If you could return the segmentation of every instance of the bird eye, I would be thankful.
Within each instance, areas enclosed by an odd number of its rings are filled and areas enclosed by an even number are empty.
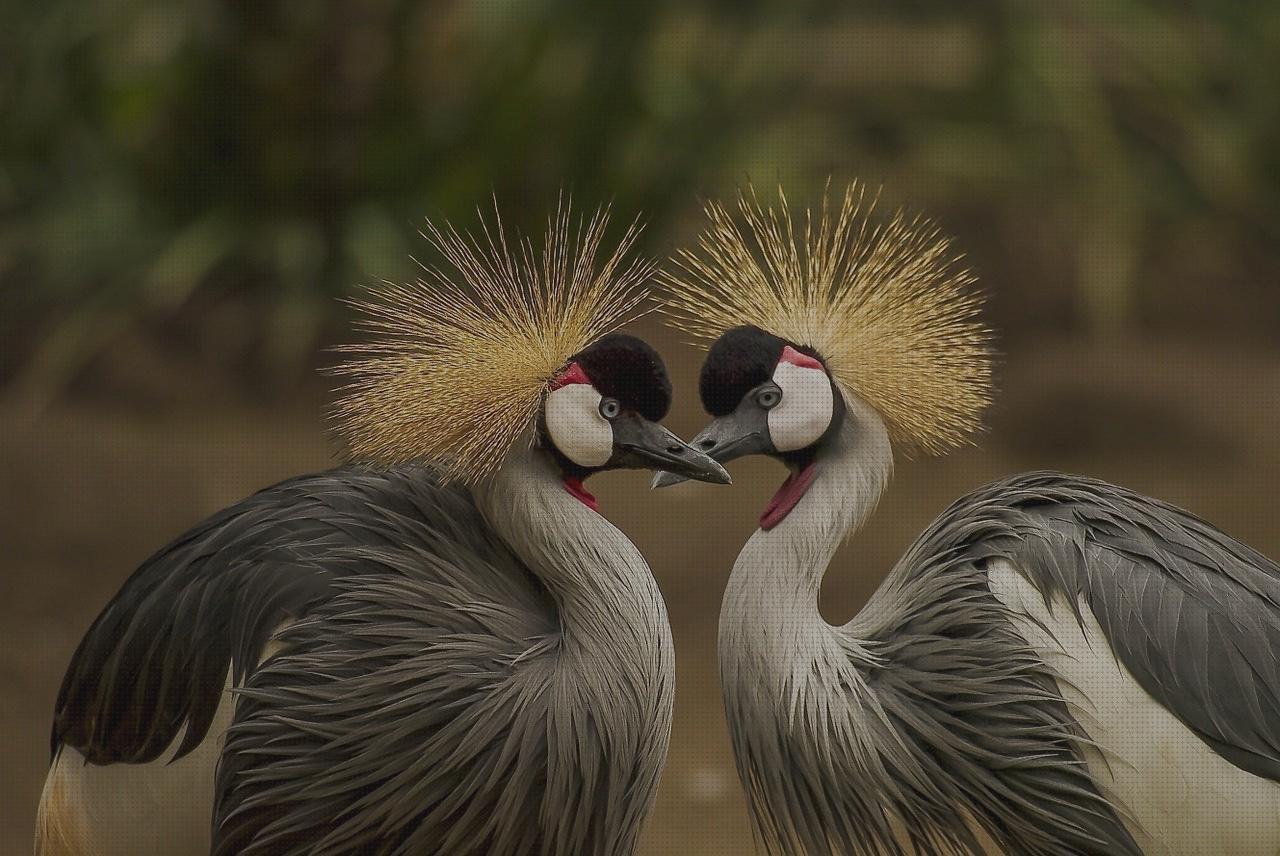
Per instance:
[[[773,386],[762,390],[756,396],[757,403],[763,408],[768,409],[775,407],[780,402],[781,396],[781,391]]]
[[[606,419],[611,420],[617,417],[621,410],[621,405],[616,399],[610,398],[603,398],[599,405],[599,412]]]

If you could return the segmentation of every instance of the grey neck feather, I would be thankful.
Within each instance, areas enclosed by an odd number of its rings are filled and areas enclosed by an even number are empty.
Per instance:
[[[622,648],[625,639],[640,646],[630,657],[652,666],[670,662],[671,639],[664,601],[647,564],[633,543],[606,519],[566,492],[557,467],[545,451],[519,440],[495,476],[472,490],[486,520],[544,583],[559,606],[563,633],[567,642],[588,645],[598,641],[620,656],[631,652]],[[657,662],[647,653],[656,651],[664,657]]]
[[[865,840],[868,835],[885,840],[884,812],[842,802],[841,795],[828,789],[834,781],[890,781],[876,748],[877,736],[885,733],[883,713],[866,681],[867,668],[876,656],[847,631],[827,624],[817,608],[824,571],[844,538],[868,519],[892,472],[892,453],[887,431],[878,416],[855,396],[844,392],[848,410],[840,431],[815,459],[816,475],[808,491],[786,518],[769,531],[757,530],[739,555],[727,586],[720,617],[719,653],[722,687],[735,759],[750,802],[756,833],[770,854],[831,852],[834,842]],[[849,761],[839,770],[837,758]]]
[[[839,432],[815,458],[816,476],[808,491],[786,518],[769,531],[757,530],[739,554],[727,585],[720,616],[721,668],[727,678],[735,677],[739,667],[764,671],[757,675],[742,675],[750,682],[788,680],[798,657],[819,656],[835,630],[822,619],[817,606],[823,576],[840,543],[869,518],[892,474],[893,460],[888,432],[876,412],[846,390],[847,415]]]
[[[472,490],[482,515],[549,590],[558,607],[560,630],[555,672],[547,697],[548,768],[542,820],[550,852],[633,852],[641,824],[651,807],[668,747],[674,697],[674,652],[664,600],[646,563],[631,541],[607,520],[567,493],[558,468],[545,450],[518,441],[494,479]],[[603,818],[592,841],[583,839],[584,819],[596,813]]]

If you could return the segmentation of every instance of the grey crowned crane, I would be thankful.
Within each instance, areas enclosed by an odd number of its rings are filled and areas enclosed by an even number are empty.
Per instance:
[[[664,467],[697,479],[728,482],[724,469],[657,424],[669,406],[670,385],[660,357],[640,339],[609,332],[632,316],[652,267],[625,259],[636,233],[633,226],[608,260],[596,264],[606,216],[574,224],[564,206],[550,223],[542,253],[487,224],[478,238],[431,226],[428,237],[449,264],[416,284],[388,288],[364,306],[379,339],[344,368],[351,382],[335,413],[357,463],[283,482],[208,518],[145,561],[93,623],[67,670],[53,717],[52,761],[39,810],[36,853],[55,854],[619,854],[632,853],[666,757],[673,700],[673,650],[663,599],[634,544],[599,514],[582,480],[605,469]]]
[[[741,193],[739,215],[713,203],[699,249],[683,252],[667,283],[678,324],[712,343],[700,376],[701,399],[714,420],[690,443],[723,463],[752,453],[779,459],[790,471],[732,568],[720,613],[719,648],[722,688],[736,759],[758,836],[772,854],[979,852],[991,843],[1007,854],[1276,854],[1280,841],[1280,566],[1185,511],[1100,481],[1046,472],[1016,475],[960,498],[920,535],[858,615],[842,626],[829,625],[817,610],[820,583],[841,541],[865,522],[890,479],[894,445],[938,453],[965,440],[990,397],[988,335],[977,319],[978,300],[934,228],[900,216],[873,226],[861,194],[850,188],[843,199],[794,224],[784,199],[775,207]]]

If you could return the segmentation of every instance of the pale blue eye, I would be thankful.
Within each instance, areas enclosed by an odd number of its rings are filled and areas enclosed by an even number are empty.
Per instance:
[[[757,403],[763,408],[769,409],[774,407],[780,402],[781,396],[780,390],[773,388],[768,388],[760,391],[757,395]]]
[[[617,417],[621,411],[621,407],[617,399],[605,398],[600,401],[599,411],[604,418],[611,420]]]

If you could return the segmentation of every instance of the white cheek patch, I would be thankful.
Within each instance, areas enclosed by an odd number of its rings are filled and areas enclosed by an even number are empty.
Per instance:
[[[583,383],[573,383],[550,392],[543,407],[548,434],[559,451],[576,464],[585,467],[603,466],[611,458],[613,451],[613,426],[598,412],[602,396],[591,386]]]
[[[802,367],[788,362],[779,362],[774,371],[772,380],[783,391],[780,403],[768,412],[767,417],[771,440],[778,451],[785,452],[803,449],[818,440],[830,426],[834,405],[832,387],[827,375],[821,368]]]

